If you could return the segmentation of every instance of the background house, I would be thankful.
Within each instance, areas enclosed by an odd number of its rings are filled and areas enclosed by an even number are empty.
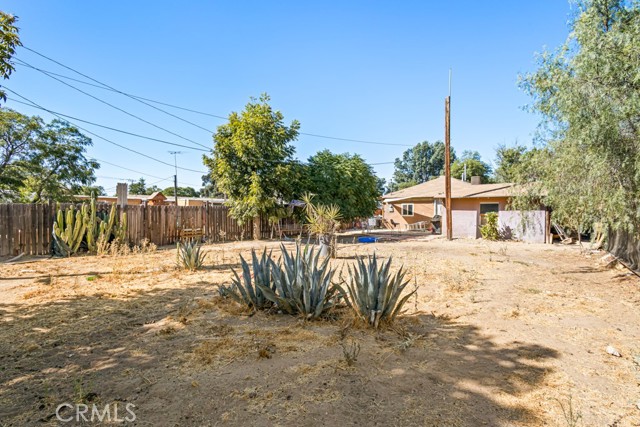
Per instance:
[[[152,193],[151,195],[127,195],[127,205],[133,205],[166,206],[170,206],[175,205],[175,198],[165,196],[161,191]],[[178,197],[178,206],[204,206],[208,204],[211,205],[222,205],[225,200],[220,198],[209,198],[187,197]],[[117,203],[117,196],[97,196],[96,201],[100,203]],[[83,195],[73,196],[78,200],[88,200],[92,197]]]
[[[383,217],[388,226],[397,229],[409,229],[411,225],[422,222],[431,222],[435,215],[444,215],[445,185],[445,178],[441,176],[435,179],[404,189],[383,196]],[[472,183],[453,178],[451,179],[452,211],[476,212],[478,225],[483,222],[484,213],[505,211],[509,197],[509,191],[513,187],[513,183],[487,184],[481,184],[478,177],[472,177]]]

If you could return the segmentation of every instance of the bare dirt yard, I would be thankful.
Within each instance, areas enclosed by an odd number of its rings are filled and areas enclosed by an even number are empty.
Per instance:
[[[278,247],[276,242],[241,242],[207,246],[207,269],[191,273],[175,269],[175,249],[125,256],[26,259],[12,265],[0,264],[0,426],[67,425],[56,419],[56,409],[61,403],[119,406],[121,419],[128,414],[123,407],[132,403],[136,421],[123,423],[144,426],[342,426],[639,426],[640,416],[640,281],[625,270],[601,264],[602,253],[585,256],[577,247],[417,239],[373,244],[341,244],[334,265],[340,268],[353,261],[354,256],[375,253],[384,258],[393,256],[395,269],[403,265],[418,293],[406,305],[407,313],[391,328],[374,331],[356,323],[348,308],[337,309],[325,320],[310,322],[280,313],[251,313],[218,295],[217,286],[230,283],[231,269],[238,267],[238,254],[248,255],[251,248]],[[343,352],[356,344],[361,348],[356,362],[349,366]],[[622,354],[616,358],[605,351],[610,344]],[[60,411],[63,417],[75,416],[69,405]]]

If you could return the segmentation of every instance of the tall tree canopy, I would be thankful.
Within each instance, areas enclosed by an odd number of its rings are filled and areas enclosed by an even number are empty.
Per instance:
[[[492,169],[490,165],[482,161],[480,154],[476,151],[465,150],[460,158],[453,162],[451,169],[451,176],[461,180],[466,166],[466,180],[469,181],[472,176],[480,176],[483,184],[491,181],[491,175]]]
[[[22,45],[19,38],[19,30],[16,26],[17,17],[0,11],[0,75],[4,79],[8,79],[14,69],[11,59],[15,53],[15,48]],[[6,94],[0,87],[0,100],[6,100]]]
[[[264,93],[259,99],[252,98],[241,113],[231,112],[228,123],[218,127],[214,137],[214,148],[212,156],[204,155],[204,162],[210,168],[212,181],[216,183],[217,188],[228,197],[227,204],[230,208],[230,214],[242,223],[262,213],[267,213],[276,208],[281,201],[288,201],[295,191],[295,168],[292,159],[295,149],[290,143],[297,139],[300,125],[295,119],[288,127],[284,124],[282,112],[273,110],[269,104],[270,98]]]
[[[199,192],[192,187],[177,187],[177,195],[180,197],[199,197]],[[168,187],[161,191],[165,196],[169,197],[170,196],[174,196],[175,192],[174,187]]]
[[[445,146],[443,142],[439,141],[432,143],[425,141],[417,144],[404,152],[401,158],[396,158],[394,166],[395,168],[392,181],[389,185],[389,190],[394,191],[424,182],[444,174],[445,156]],[[453,163],[456,158],[455,152],[452,148],[451,153],[451,162]]]
[[[579,13],[571,24],[572,32],[564,45],[554,52],[545,52],[539,58],[539,70],[522,77],[521,86],[533,97],[532,109],[543,116],[541,131],[543,146],[536,153],[537,159],[530,159],[521,178],[522,182],[531,181],[531,174],[540,179],[526,197],[545,196],[557,220],[570,224],[578,224],[578,228],[588,226],[595,221],[602,221],[614,226],[639,230],[640,218],[640,82],[640,4],[621,0],[592,0],[583,2]]]
[[[496,151],[496,167],[494,173],[495,182],[506,183],[514,182],[521,167],[527,148],[518,144],[513,145],[513,146],[499,145]]]
[[[95,182],[94,170],[100,167],[98,163],[85,157],[85,149],[92,144],[91,140],[66,122],[55,120],[46,125],[39,117],[29,117],[3,107],[0,111],[0,198],[10,201],[37,202],[48,200],[66,200],[71,198],[73,193],[84,186],[88,186]]]
[[[377,206],[377,200],[380,195],[378,180],[371,167],[358,154],[334,154],[327,150],[323,150],[309,158],[307,167],[308,183],[308,189],[314,196],[314,202],[323,205],[337,205],[340,209],[341,219],[346,220],[351,220],[355,218],[372,216]]]

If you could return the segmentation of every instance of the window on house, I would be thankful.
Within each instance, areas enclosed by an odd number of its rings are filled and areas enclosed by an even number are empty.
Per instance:
[[[486,225],[486,214],[490,212],[499,212],[499,204],[497,203],[481,203],[480,206],[480,225]]]
[[[401,205],[402,211],[402,216],[413,216],[414,214],[414,206],[411,202],[411,204],[403,204]]]

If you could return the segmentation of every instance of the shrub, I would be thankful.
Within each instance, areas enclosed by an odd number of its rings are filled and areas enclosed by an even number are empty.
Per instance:
[[[271,263],[271,269],[273,284],[273,289],[263,285],[259,285],[265,297],[274,303],[280,309],[290,314],[302,314],[308,319],[317,318],[334,306],[337,287],[332,282],[334,271],[329,265],[329,257],[320,262],[320,251],[316,252],[307,246],[303,248],[297,243],[295,254],[287,252],[283,244],[281,248],[282,254],[282,263]]]
[[[246,305],[254,310],[270,308],[273,304],[271,300],[267,299],[263,293],[263,289],[274,289],[271,280],[271,270],[274,263],[265,248],[261,257],[257,256],[254,249],[251,253],[252,258],[253,282],[250,266],[241,255],[242,278],[236,271],[232,270],[235,277],[231,287],[224,287],[223,293],[240,303]]]
[[[185,243],[179,242],[177,244],[177,264],[184,269],[194,271],[202,267],[206,254],[201,253],[201,246],[194,240]]]
[[[485,214],[486,224],[481,226],[480,229],[481,235],[483,239],[490,240],[494,241],[500,238],[498,227],[498,214],[495,212],[490,212]]]
[[[349,266],[350,278],[348,284],[349,295],[341,288],[339,288],[347,303],[357,315],[375,328],[378,328],[382,321],[392,322],[401,310],[403,306],[416,289],[400,299],[401,294],[410,281],[404,281],[405,273],[401,267],[394,276],[390,272],[391,258],[381,264],[379,269],[376,254],[366,259],[357,258],[355,267]]]

